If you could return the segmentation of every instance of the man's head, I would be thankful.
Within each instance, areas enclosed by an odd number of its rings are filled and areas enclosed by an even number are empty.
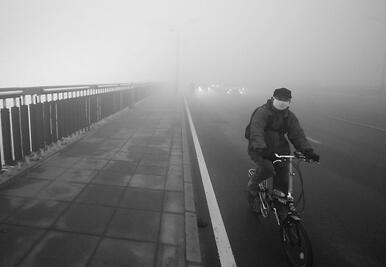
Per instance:
[[[279,110],[283,110],[289,107],[290,102],[292,97],[291,92],[289,89],[285,88],[278,88],[274,90],[273,97],[273,101],[272,103],[274,107],[275,108]]]

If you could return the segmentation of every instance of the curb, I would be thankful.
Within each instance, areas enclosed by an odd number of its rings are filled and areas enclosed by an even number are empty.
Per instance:
[[[186,258],[188,262],[188,266],[201,266],[202,260],[200,248],[199,237],[197,222],[197,217],[194,199],[193,185],[192,180],[191,165],[191,161],[186,129],[186,115],[184,110],[183,112],[182,128],[183,154],[183,162],[184,184],[185,206],[185,232]]]

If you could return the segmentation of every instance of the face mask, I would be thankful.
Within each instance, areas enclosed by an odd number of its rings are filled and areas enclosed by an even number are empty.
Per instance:
[[[273,101],[273,105],[276,109],[281,110],[283,110],[289,107],[290,103],[290,101],[281,101],[274,98]]]

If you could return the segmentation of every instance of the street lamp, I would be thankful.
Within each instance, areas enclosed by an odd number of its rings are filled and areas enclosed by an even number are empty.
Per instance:
[[[180,81],[181,64],[180,60],[181,42],[181,33],[186,26],[193,23],[197,22],[199,20],[196,18],[190,18],[183,23],[181,24],[170,26],[170,30],[176,32],[175,56],[175,92],[178,92]]]

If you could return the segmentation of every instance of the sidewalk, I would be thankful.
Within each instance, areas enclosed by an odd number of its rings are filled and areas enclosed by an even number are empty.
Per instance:
[[[151,96],[139,103],[132,109],[126,110],[100,127],[91,131],[83,138],[45,160],[22,176],[13,178],[0,186],[0,266],[114,266],[201,266],[201,259],[191,177],[190,157],[186,138],[183,101],[172,94],[162,95]]]

